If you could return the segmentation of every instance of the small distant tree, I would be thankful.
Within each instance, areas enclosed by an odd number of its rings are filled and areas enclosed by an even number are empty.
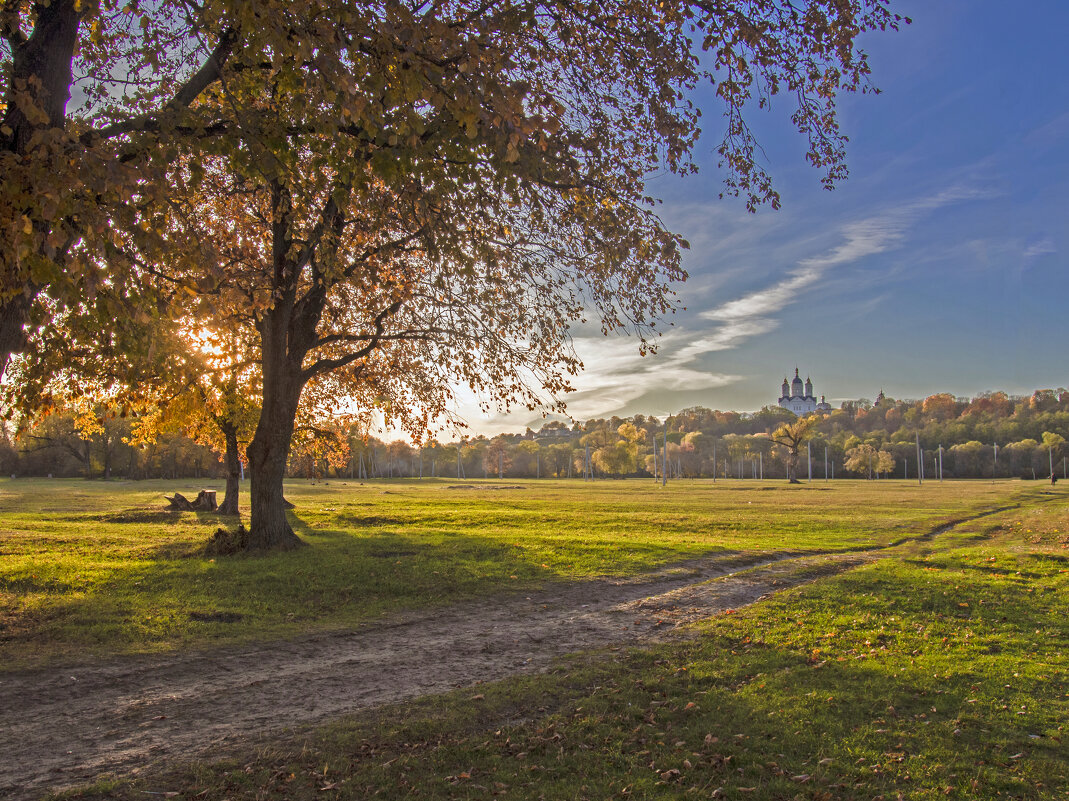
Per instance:
[[[1011,473],[1016,473],[1023,478],[1036,477],[1036,470],[1037,456],[1040,452],[1040,443],[1035,439],[1027,437],[1019,441],[1006,444],[1001,450],[1000,459],[1003,453],[1009,459]]]
[[[572,446],[569,442],[553,443],[546,448],[546,453],[547,469],[553,473],[554,477],[559,478],[565,477],[567,474],[572,452]]]
[[[513,470],[515,475],[533,477],[541,472],[539,462],[541,458],[542,450],[538,443],[532,439],[526,439],[516,445],[512,452],[513,458]]]
[[[870,481],[874,476],[878,477],[881,473],[888,474],[894,469],[895,461],[894,456],[888,451],[878,449],[872,445],[865,443],[856,446],[848,450],[846,454],[847,459],[844,466],[848,471],[859,474],[865,473]]]
[[[798,455],[801,446],[814,436],[816,427],[821,418],[814,415],[799,418],[793,422],[787,422],[783,424],[770,434],[770,440],[781,448],[785,453],[785,459],[787,471],[787,477],[790,483],[799,483],[796,476]]]
[[[483,467],[486,474],[491,475],[501,474],[502,476],[511,469],[513,461],[512,455],[509,451],[507,439],[503,435],[493,438],[483,454]]]
[[[642,451],[642,445],[647,442],[650,433],[644,428],[639,428],[632,422],[626,422],[618,427],[618,433],[623,439],[631,460],[627,472],[636,471],[641,471],[644,467],[645,460]]]
[[[961,410],[961,405],[956,401],[955,397],[947,393],[939,393],[928,396],[922,403],[922,412],[928,419],[943,421],[957,417]]]
[[[622,440],[615,443],[601,447],[591,455],[595,467],[605,474],[619,477],[624,475],[634,467],[635,463],[634,450],[628,442]]]
[[[1050,475],[1052,477],[1054,473],[1054,457],[1055,451],[1060,452],[1066,440],[1062,435],[1056,433],[1044,431],[1042,435],[1042,439],[1043,445],[1047,447],[1048,451]]]

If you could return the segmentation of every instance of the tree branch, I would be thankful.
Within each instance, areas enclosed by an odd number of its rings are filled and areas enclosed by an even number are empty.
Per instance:
[[[209,86],[220,78],[223,66],[233,53],[238,40],[238,32],[230,27],[223,31],[218,43],[203,65],[198,69],[164,106],[164,111],[180,110],[186,108]],[[98,129],[93,129],[82,135],[81,140],[85,145],[97,139],[106,139],[123,134],[151,130],[159,127],[161,114],[147,114],[127,120],[110,124]]]
[[[403,304],[399,299],[383,310],[376,316],[374,321],[375,333],[369,337],[368,344],[358,350],[344,356],[331,359],[320,359],[302,371],[301,377],[306,381],[317,375],[330,372],[362,359],[375,350],[383,339],[385,330],[385,321],[399,310]]]

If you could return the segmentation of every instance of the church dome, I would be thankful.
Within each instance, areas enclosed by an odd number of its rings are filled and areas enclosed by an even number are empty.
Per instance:
[[[793,380],[789,381],[785,376],[781,389],[781,396],[778,402],[779,407],[786,409],[799,416],[811,413],[815,411],[830,412],[831,408],[822,395],[819,404],[814,392],[812,379],[808,377],[803,381],[796,366]]]

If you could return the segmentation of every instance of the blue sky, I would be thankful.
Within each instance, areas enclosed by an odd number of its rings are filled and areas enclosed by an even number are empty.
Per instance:
[[[691,405],[750,411],[775,402],[783,375],[797,367],[832,404],[885,391],[890,397],[919,398],[940,390],[963,395],[998,389],[1020,393],[1069,384],[1065,353],[1069,340],[1069,98],[1068,1],[1045,0],[1014,4],[989,0],[911,0],[894,6],[915,21],[899,33],[869,35],[864,41],[881,95],[849,96],[840,101],[841,124],[850,137],[850,178],[833,192],[822,190],[817,172],[803,162],[804,144],[790,128],[786,103],[753,120],[784,205],[749,215],[738,200],[722,199],[713,151],[720,136],[718,113],[709,101],[705,136],[697,148],[702,173],[693,178],[658,177],[650,183],[668,226],[692,242],[684,262],[692,278],[678,290],[687,311],[677,314],[655,357],[639,358],[635,341],[578,338],[576,346],[588,366],[568,404],[574,417],[669,413]],[[474,431],[492,432],[539,424],[530,414],[485,419],[468,415]]]

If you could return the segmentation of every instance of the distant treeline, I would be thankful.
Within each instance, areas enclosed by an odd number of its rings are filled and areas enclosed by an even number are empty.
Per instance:
[[[766,407],[756,413],[723,412],[695,406],[663,419],[645,416],[600,418],[570,425],[555,421],[523,433],[473,437],[451,442],[430,441],[422,447],[364,437],[353,428],[321,422],[294,444],[289,470],[291,477],[328,478],[450,477],[455,478],[582,478],[588,466],[596,477],[652,476],[667,467],[669,477],[785,478],[784,456],[768,435],[795,415],[777,407]],[[920,400],[850,401],[822,417],[801,456],[799,478],[809,476],[808,454],[813,478],[857,476],[916,478],[919,445],[927,476],[955,477],[962,478],[1018,477],[1030,479],[1065,475],[1069,451],[1064,444],[1069,435],[1069,390],[1039,390],[1026,397],[993,392],[969,399],[939,393]],[[102,411],[89,431],[73,415],[53,414],[17,437],[5,429],[0,437],[1,474],[143,478],[221,478],[225,473],[217,450],[177,432],[134,444],[130,419]]]

